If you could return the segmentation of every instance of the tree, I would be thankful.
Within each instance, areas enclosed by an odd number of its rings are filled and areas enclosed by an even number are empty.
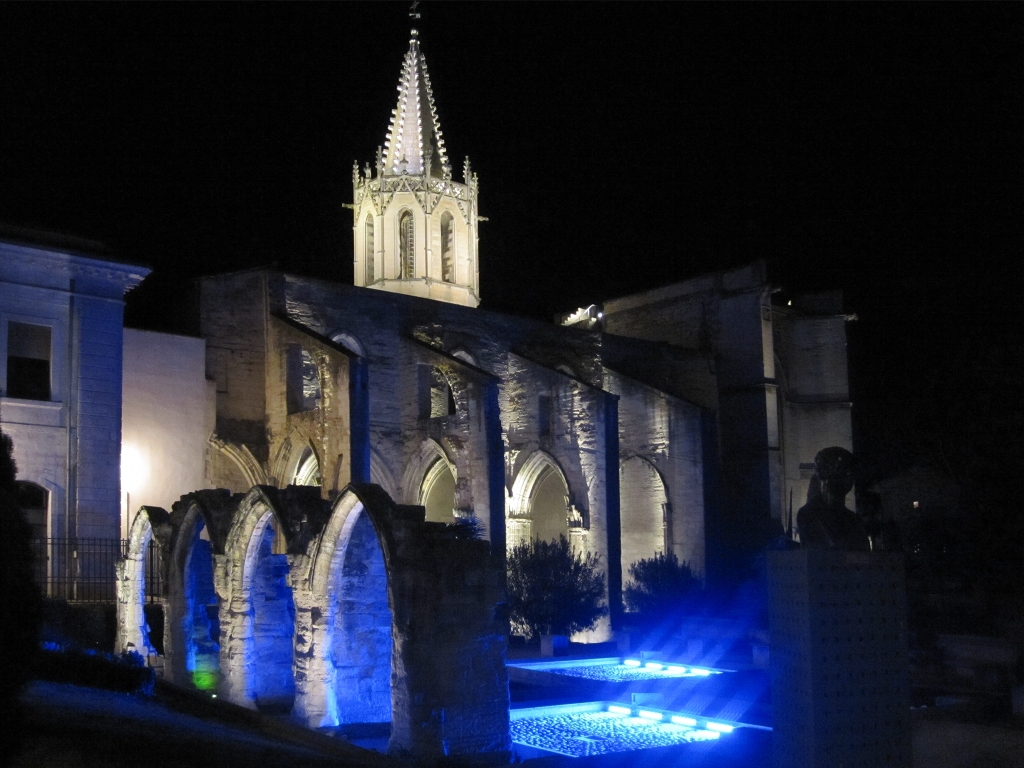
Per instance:
[[[531,639],[543,634],[569,635],[594,628],[599,619],[608,612],[603,602],[605,590],[604,576],[599,570],[599,557],[591,553],[582,555],[574,550],[563,534],[558,540],[547,541],[533,540],[515,545],[507,558],[508,577],[509,609],[513,627]]]
[[[657,553],[653,558],[640,560],[629,565],[630,581],[624,589],[624,599],[628,611],[652,617],[679,611],[692,602],[702,589],[702,580],[693,573],[687,562],[680,563],[674,553],[665,554]]]
[[[15,477],[16,468],[12,455],[12,443],[8,436],[0,432],[0,519],[4,532],[0,540],[0,661],[0,727],[5,735],[0,742],[0,764],[5,764],[19,750],[22,732],[21,723],[22,714],[17,702],[21,689],[28,680],[38,643],[38,633],[41,616],[41,598],[33,580],[33,558],[30,546],[31,530],[17,504]]]

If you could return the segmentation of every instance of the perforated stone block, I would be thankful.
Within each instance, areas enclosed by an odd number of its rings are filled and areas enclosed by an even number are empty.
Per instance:
[[[777,768],[816,767],[872,768],[882,765],[897,768],[911,764],[905,582],[902,555],[891,553],[839,553],[802,550],[769,553],[768,564],[771,635],[770,670],[774,727],[774,763]]]

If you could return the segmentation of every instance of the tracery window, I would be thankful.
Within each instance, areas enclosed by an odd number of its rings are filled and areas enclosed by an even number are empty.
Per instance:
[[[370,285],[375,281],[374,267],[375,250],[373,218],[368,214],[365,220],[364,227],[364,248],[365,278],[364,285]]]
[[[444,282],[455,283],[454,244],[454,221],[451,213],[445,212],[442,216],[440,224],[441,254],[442,278]]]
[[[413,218],[411,211],[404,211],[399,218],[399,227],[401,274],[402,279],[412,279],[415,275],[415,235]]]

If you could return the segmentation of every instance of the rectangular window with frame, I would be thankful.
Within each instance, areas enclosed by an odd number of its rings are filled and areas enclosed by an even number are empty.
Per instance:
[[[49,401],[51,397],[51,327],[12,321],[8,323],[7,354],[7,379],[6,396],[28,400]]]

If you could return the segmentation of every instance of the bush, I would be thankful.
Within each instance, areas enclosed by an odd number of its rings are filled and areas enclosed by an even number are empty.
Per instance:
[[[568,635],[593,628],[607,610],[603,603],[605,588],[604,576],[599,570],[599,556],[592,554],[582,555],[572,549],[564,535],[557,540],[545,541],[534,540],[514,546],[507,559],[508,576],[509,612],[514,629],[533,640],[541,634]]]
[[[680,612],[693,607],[702,590],[703,583],[684,560],[681,564],[674,553],[666,555],[659,553],[650,559],[642,559],[630,565],[629,570],[630,581],[624,589],[624,600],[628,611],[652,618]]]
[[[36,663],[35,673],[38,679],[89,687],[100,688],[119,692],[152,694],[155,682],[155,671],[147,666],[142,656],[134,651],[115,654],[98,652],[90,649],[63,648],[52,643],[45,643]]]

